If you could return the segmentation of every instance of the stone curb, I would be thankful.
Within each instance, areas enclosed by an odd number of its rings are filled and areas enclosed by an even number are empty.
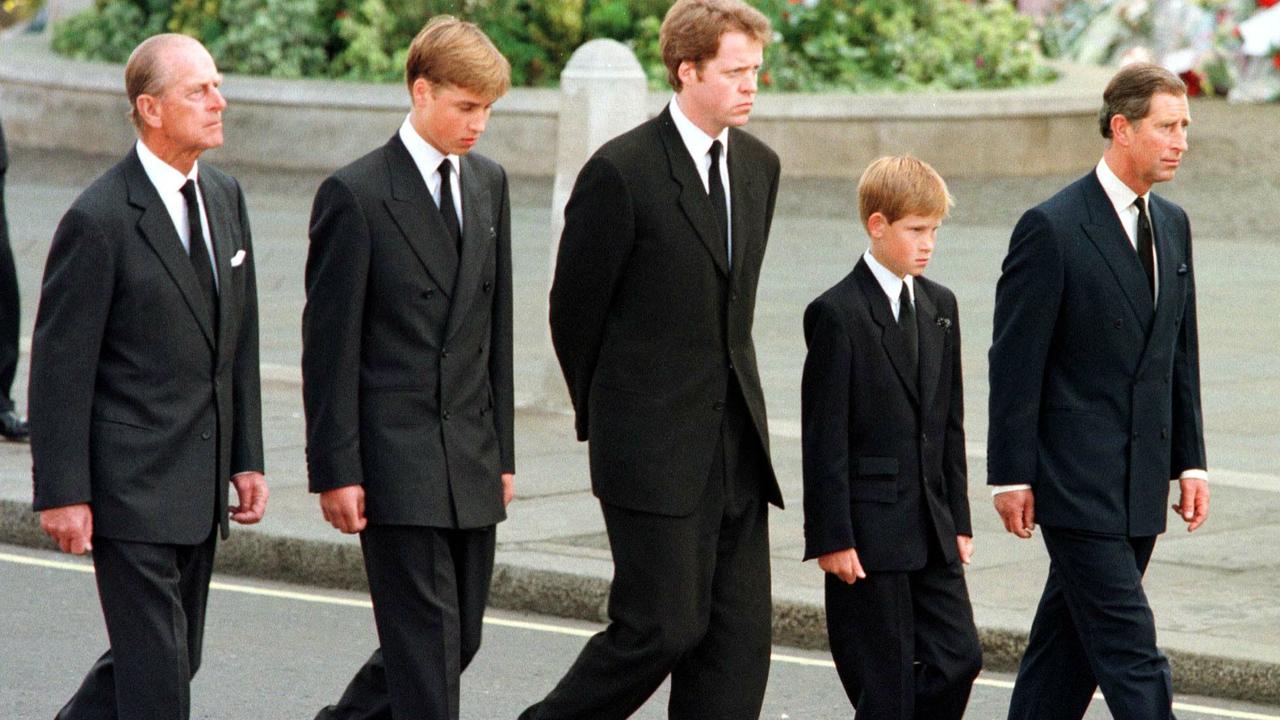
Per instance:
[[[241,529],[220,545],[215,570],[231,575],[357,591],[368,590],[358,545],[284,537]],[[538,613],[573,619],[600,622],[605,620],[609,585],[605,579],[566,572],[532,568],[501,561],[501,550],[493,578],[489,606],[496,609]],[[1280,704],[1280,665],[1238,658],[1219,657],[1167,649],[1179,693],[1268,704]],[[818,650],[827,649],[824,611],[817,604],[789,601],[774,601],[774,642],[785,646]],[[28,502],[0,499],[0,543],[47,549],[51,544],[42,532]],[[1026,632],[996,628],[979,628],[986,671],[1015,672],[1027,639]]]

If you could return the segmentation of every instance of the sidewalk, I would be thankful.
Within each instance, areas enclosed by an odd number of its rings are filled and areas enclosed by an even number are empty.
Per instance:
[[[1210,522],[1192,536],[1173,515],[1145,580],[1164,650],[1172,657],[1178,691],[1280,704],[1280,364],[1275,363],[1280,316],[1250,312],[1251,323],[1238,321],[1249,308],[1280,307],[1279,209],[1274,202],[1280,169],[1263,179],[1238,177],[1228,163],[1196,172],[1196,156],[1165,194],[1186,207],[1195,225],[1205,411],[1213,500]],[[585,445],[575,442],[546,338],[545,305],[549,269],[550,182],[517,178],[513,181],[517,367],[517,498],[500,530],[493,605],[589,619],[602,619],[611,566],[598,505],[589,491]],[[361,587],[364,579],[356,541],[329,528],[306,490],[303,424],[297,365],[307,213],[319,176],[241,171],[255,233],[261,301],[264,421],[271,499],[266,520],[254,529],[237,529],[219,552],[223,570],[312,584]],[[851,184],[812,182],[784,186],[760,288],[755,337],[770,411],[774,460],[789,509],[771,512],[776,640],[807,647],[823,645],[821,574],[813,564],[801,564],[802,532],[798,385],[804,355],[800,319],[805,303],[845,274],[865,244],[851,219]],[[960,205],[943,229],[937,260],[928,274],[956,290],[963,327],[971,502],[978,550],[967,576],[990,667],[1008,669],[1016,662],[1046,574],[1047,560],[1040,540],[1020,541],[1002,531],[985,486],[986,366],[994,288],[1009,231],[1020,212],[1072,178],[1060,177],[956,183],[951,188]],[[16,150],[7,182],[11,232],[22,287],[24,337],[30,337],[40,273],[55,224],[76,193],[113,160]],[[30,456],[26,446],[0,442],[0,542],[43,543],[30,511]],[[25,356],[14,398],[25,404]]]

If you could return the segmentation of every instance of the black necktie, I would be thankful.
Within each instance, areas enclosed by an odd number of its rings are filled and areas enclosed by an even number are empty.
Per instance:
[[[725,252],[726,267],[731,260],[729,252],[729,220],[726,205],[726,196],[720,173],[720,158],[722,146],[718,139],[712,143],[710,150],[711,160],[708,179],[709,197],[713,211],[718,223],[721,237],[721,245]]]
[[[453,169],[452,163],[446,158],[440,165],[438,170],[441,180],[439,209],[446,229],[453,241],[459,257],[462,255],[461,231],[458,220],[456,207],[453,196],[450,179],[450,174]]]
[[[218,298],[210,256],[205,240],[201,223],[196,184],[193,180],[187,180],[181,190],[187,206],[189,233],[188,253],[197,279],[206,301],[211,325],[215,338],[218,331]]]
[[[1154,299],[1155,295],[1155,277],[1153,231],[1147,211],[1147,204],[1145,198],[1139,196],[1134,203],[1138,210],[1138,219],[1136,243],[1138,255],[1146,275],[1149,289]]]
[[[899,306],[898,323],[903,335],[908,357],[911,361],[913,369],[918,361],[918,329],[913,305],[908,287],[904,280],[899,297]]]

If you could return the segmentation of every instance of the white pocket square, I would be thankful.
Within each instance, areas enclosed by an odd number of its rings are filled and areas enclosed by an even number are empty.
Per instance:
[[[230,267],[238,267],[243,264],[246,254],[245,250],[241,249],[234,254],[230,261]]]

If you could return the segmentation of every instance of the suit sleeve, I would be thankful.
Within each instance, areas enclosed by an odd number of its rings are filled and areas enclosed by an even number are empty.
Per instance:
[[[948,409],[943,460],[943,479],[947,487],[949,507],[957,534],[973,536],[967,490],[967,463],[964,424],[962,357],[960,324],[958,308],[953,299],[951,313],[952,325],[948,332],[953,333],[951,379],[951,390]]]
[[[1051,223],[1039,210],[1032,210],[1023,215],[1013,232],[996,291],[992,345],[989,352],[989,422],[987,455],[988,485],[1034,484],[1036,475],[1038,424],[1043,378],[1063,288],[1063,263]]]
[[[246,204],[242,189],[236,184],[236,196],[243,247],[246,254],[244,266],[245,280],[241,324],[233,370],[233,423],[231,457],[231,475],[248,471],[265,472],[262,434],[258,311],[255,260]]]
[[[588,161],[578,176],[565,211],[565,226],[560,241],[550,298],[550,326],[553,344],[575,409],[578,440],[588,440],[590,390],[605,329],[606,320],[615,288],[635,239],[635,218],[629,191],[619,170],[608,160],[598,156]]]
[[[805,311],[804,326],[808,350],[803,369],[801,388],[801,406],[804,503],[805,560],[857,546],[850,511],[849,437],[852,346],[849,337],[834,308],[816,301]]]
[[[1186,241],[1185,254],[1188,271],[1185,308],[1175,347],[1173,370],[1171,474],[1175,479],[1186,469],[1208,469],[1203,432],[1199,368],[1197,312],[1190,224],[1184,213],[1183,219]]]
[[[303,397],[307,428],[307,457],[310,492],[318,492],[363,483],[359,419],[359,380],[363,316],[370,257],[370,241],[367,221],[360,205],[348,185],[333,176],[322,184],[313,203],[310,228],[310,244],[305,274],[306,303],[302,323],[302,357]]]
[[[493,299],[490,354],[490,381],[494,396],[494,418],[500,445],[501,473],[515,473],[514,442],[513,324],[512,255],[510,225],[510,206],[507,176],[503,170],[501,177],[499,221],[497,244],[495,293]]]
[[[33,461],[33,507],[36,511],[92,501],[90,469],[90,428],[98,360],[113,298],[115,269],[115,254],[96,220],[74,206],[64,217],[55,232],[45,270],[33,339],[28,403]]]

